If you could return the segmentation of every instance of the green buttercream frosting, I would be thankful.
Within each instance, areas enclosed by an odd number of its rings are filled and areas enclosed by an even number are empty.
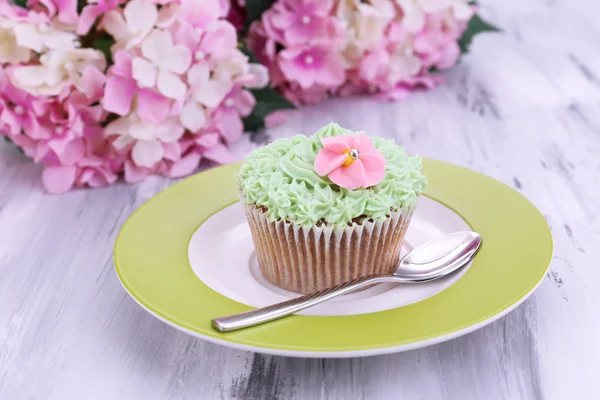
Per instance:
[[[427,180],[421,171],[421,157],[407,155],[403,149],[392,141],[377,137],[370,137],[375,148],[386,157],[386,172],[382,181],[375,186],[350,190],[335,185],[328,178],[317,175],[314,169],[314,162],[318,153],[322,148],[321,139],[332,136],[354,135],[358,133],[345,129],[334,123],[330,123],[311,137],[300,135],[277,140],[248,154],[238,176],[240,187],[248,204],[263,206],[268,210],[268,216],[274,220],[285,219],[304,226],[311,226],[320,221],[339,226],[348,224],[355,218],[363,216],[375,220],[384,220],[391,210],[397,210],[412,206],[427,185]]]

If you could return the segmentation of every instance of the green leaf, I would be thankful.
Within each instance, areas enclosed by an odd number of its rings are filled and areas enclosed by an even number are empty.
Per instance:
[[[273,111],[284,109],[293,109],[295,106],[278,93],[275,89],[268,87],[264,88],[251,90],[256,99],[256,105],[250,115],[243,120],[245,131],[255,131],[264,128],[264,118]]]
[[[27,0],[14,0],[14,4],[23,8],[27,8],[27,4],[26,6]]]
[[[93,47],[103,52],[104,53],[107,60],[108,64],[111,64],[111,54],[110,50],[111,46],[115,43],[114,39],[110,37],[101,37],[103,38],[98,38],[93,41]]]
[[[502,30],[494,26],[483,20],[480,16],[476,14],[470,20],[467,28],[458,42],[462,54],[467,53],[475,35],[484,32],[498,32]]]
[[[263,12],[270,8],[274,2],[274,0],[246,0],[247,19],[246,20],[245,30],[247,31],[252,22],[261,18]]]

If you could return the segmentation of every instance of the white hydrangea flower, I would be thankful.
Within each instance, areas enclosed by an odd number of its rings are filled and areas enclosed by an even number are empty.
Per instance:
[[[396,0],[396,3],[402,8],[404,15],[402,21],[404,28],[413,33],[422,30],[425,24],[425,16],[429,13],[438,13],[447,10],[451,10],[455,18],[459,20],[468,20],[472,15],[472,10],[468,3],[468,0]]]
[[[118,135],[118,138],[113,142],[113,146],[118,150],[122,150],[133,143],[131,157],[137,166],[142,167],[151,168],[164,157],[164,152],[163,143],[173,143],[178,141],[184,134],[184,129],[175,117],[168,118],[158,124],[141,121],[135,112],[128,117],[123,117],[111,122],[105,129],[105,134],[109,136]]]
[[[15,69],[12,78],[12,84],[34,95],[58,95],[66,83],[70,83],[74,84],[80,92],[86,90],[82,85],[82,76],[85,70],[88,66],[92,66],[103,72],[106,66],[106,61],[103,53],[97,50],[87,48],[83,49],[72,48],[74,49],[60,49],[52,50],[40,57],[41,65],[22,66]]]
[[[180,117],[181,124],[194,133],[201,129],[205,125],[207,115],[206,108],[213,108],[223,101],[228,92],[232,89],[233,85],[231,80],[222,80],[211,78],[210,69],[208,63],[200,63],[193,66],[188,72],[188,80],[192,88],[191,96],[187,101],[182,110]]]
[[[143,42],[141,46],[141,52],[144,57],[135,57],[132,61],[132,73],[134,78],[141,87],[145,87],[152,88],[156,86],[159,92],[167,97],[178,100],[183,100],[188,86],[178,77],[189,69],[192,59],[190,50],[185,45],[174,45],[171,36],[168,32],[160,30],[153,30]]]
[[[30,49],[38,53],[42,53],[54,49],[67,49],[76,47],[76,41],[77,37],[73,34],[54,27],[46,23],[33,24],[22,22],[17,22],[12,28],[15,40],[17,45],[22,48]]]
[[[391,56],[389,66],[388,81],[393,84],[397,83],[397,82],[406,80],[416,75],[420,71],[422,64],[420,59],[414,54],[414,50],[410,41],[406,41],[403,45],[398,47],[395,52]]]
[[[359,58],[363,56],[364,52],[380,43],[384,36],[386,27],[392,19],[395,12],[393,3],[389,0],[374,0],[369,3],[364,3],[359,0],[342,0],[337,9],[337,15],[343,22],[346,28],[350,33],[350,38],[344,51],[345,57],[351,64]]]
[[[157,8],[152,2],[143,0],[132,0],[125,6],[124,10],[112,10],[104,16],[101,24],[102,28],[110,34],[116,41],[112,49],[113,52],[120,49],[129,49],[138,45],[146,38],[151,31],[158,20],[159,14]]]
[[[33,52],[25,47],[20,46],[18,45],[14,29],[17,23],[5,18],[0,18],[0,63],[5,63],[16,64],[29,61]]]

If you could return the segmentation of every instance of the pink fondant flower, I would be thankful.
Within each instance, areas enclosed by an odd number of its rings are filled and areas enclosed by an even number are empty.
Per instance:
[[[351,190],[373,186],[381,182],[385,174],[385,156],[376,150],[368,136],[360,132],[357,136],[344,136],[330,137],[322,139],[323,148],[317,155],[315,162],[315,171],[321,176],[328,176],[331,181],[341,187]]]

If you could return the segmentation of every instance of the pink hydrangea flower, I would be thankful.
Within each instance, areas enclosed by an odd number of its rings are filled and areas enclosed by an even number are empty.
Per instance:
[[[343,136],[331,137],[322,139],[323,148],[317,155],[314,166],[317,173],[321,176],[328,176],[331,181],[341,187],[351,190],[373,186],[381,182],[385,174],[385,157],[373,145],[368,136],[360,132],[357,136]]]
[[[344,67],[343,62],[340,56],[326,47],[322,46],[316,46],[307,48],[301,47],[285,49],[279,53],[279,65],[283,74],[290,80],[298,83],[302,88],[306,89],[316,84],[330,87],[340,85],[344,80]]]
[[[139,87],[132,74],[132,57],[125,51],[118,51],[115,56],[115,64],[108,70],[108,77],[105,89],[105,93],[102,103],[105,110],[121,116],[127,115],[131,110],[134,98],[134,96],[137,100],[137,112],[141,119],[145,121],[157,123],[165,119],[169,112],[170,104],[167,98],[151,89]]]
[[[283,41],[289,45],[308,43],[322,42],[326,40],[330,31],[329,27],[335,20],[328,15],[333,5],[333,1],[329,0],[290,0],[282,2],[286,6],[274,8],[274,12],[266,15],[266,20],[270,20],[272,26],[281,33]]]

